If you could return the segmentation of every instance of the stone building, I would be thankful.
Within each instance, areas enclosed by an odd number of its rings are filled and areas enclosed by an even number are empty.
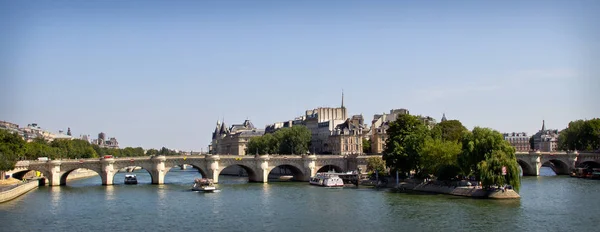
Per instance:
[[[371,135],[370,139],[371,143],[371,153],[379,154],[382,153],[385,148],[385,143],[388,137],[387,134],[387,130],[389,127],[389,123],[395,121],[399,115],[404,114],[411,114],[407,109],[392,109],[389,114],[384,113],[382,114],[378,114],[374,115],[370,129],[370,133]]]
[[[246,155],[246,149],[248,141],[252,137],[261,136],[265,134],[265,130],[261,130],[256,128],[249,120],[245,120],[243,124],[234,124],[229,128],[222,122],[217,121],[217,124],[215,130],[212,135],[212,140],[211,144],[209,148],[211,154],[236,155]]]
[[[382,153],[385,149],[385,143],[388,137],[387,132],[390,123],[397,120],[397,116],[405,114],[411,114],[407,109],[392,109],[389,114],[384,113],[375,115],[370,129],[371,153],[378,154]],[[435,126],[437,122],[434,118],[427,116],[417,116],[430,130]],[[446,120],[444,114],[443,120]]]
[[[515,149],[518,152],[526,152],[530,150],[530,136],[529,136],[524,132],[518,133],[514,132],[512,133],[504,133],[503,135],[505,140],[509,142]]]
[[[97,139],[93,139],[90,143],[95,144],[103,148],[119,148],[118,142],[116,138],[114,137],[109,137],[107,140],[107,137],[105,133],[104,132],[100,132]]]
[[[367,127],[364,123],[363,115],[355,115],[351,118],[347,119],[344,123],[337,125],[332,133],[328,138],[328,142],[324,145],[325,153],[329,153],[337,155],[363,154],[362,144],[362,140],[366,131],[368,131]]]
[[[558,143],[559,131],[556,129],[546,129],[545,125],[545,121],[543,121],[542,127],[540,131],[539,131],[534,135],[532,136],[534,141],[534,149],[540,151],[544,152],[557,151],[558,149]]]

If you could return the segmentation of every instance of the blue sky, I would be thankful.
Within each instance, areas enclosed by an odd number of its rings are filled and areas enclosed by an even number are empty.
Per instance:
[[[600,117],[599,93],[600,3],[596,1],[503,1],[492,3],[481,1],[115,1],[35,1],[2,1],[0,5],[0,87],[0,119],[24,125],[34,122],[53,132],[70,127],[75,135],[104,133],[118,139],[121,146],[165,147],[187,150],[205,150],[217,120],[224,118],[228,125],[250,119],[258,126],[294,118],[306,110],[322,106],[340,106],[342,88],[349,114],[363,114],[369,123],[375,113],[387,112],[393,108],[407,108],[414,114],[428,115],[440,119],[443,112],[451,119],[460,119],[467,127],[484,126],[504,132],[520,131],[535,133],[544,119],[548,128],[563,129],[571,120]]]

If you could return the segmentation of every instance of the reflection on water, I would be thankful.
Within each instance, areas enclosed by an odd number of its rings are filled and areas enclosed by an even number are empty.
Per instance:
[[[115,200],[115,186],[109,185],[107,186],[105,186],[105,200],[107,201],[111,201]]]
[[[150,184],[102,186],[100,180],[92,178],[70,182],[61,187],[41,187],[19,198],[18,204],[0,204],[0,224],[3,231],[134,231],[149,227],[154,231],[196,231],[200,228],[211,231],[449,231],[595,231],[600,208],[596,193],[600,191],[600,181],[557,176],[522,177],[521,200],[481,200],[443,195],[425,194],[399,194],[365,187],[334,189],[312,186],[304,182],[253,183],[245,184],[246,178],[221,176],[220,193],[205,193],[189,191],[194,179],[198,174],[193,170],[171,171],[166,185],[154,185]]]
[[[53,186],[48,188],[50,188],[50,194],[51,200],[50,198],[50,203],[52,207],[52,213],[56,213],[56,211],[59,207],[61,199],[61,189],[63,189],[59,186]]]

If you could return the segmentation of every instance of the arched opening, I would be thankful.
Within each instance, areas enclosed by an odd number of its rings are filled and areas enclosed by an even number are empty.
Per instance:
[[[565,175],[569,175],[570,171],[568,165],[562,161],[556,159],[552,159],[547,161],[542,164],[542,168],[540,168],[540,176]]]
[[[305,180],[305,176],[303,172],[298,168],[292,165],[279,165],[274,168],[270,171],[268,176],[269,182],[276,181],[274,182],[281,181],[301,181]]]
[[[317,170],[317,173],[324,172],[334,172],[339,173],[343,172],[343,169],[335,165],[326,165]]]
[[[518,159],[517,161],[521,170],[521,175],[524,176],[534,176],[536,175],[535,171],[531,165],[530,165],[526,162],[522,160]]]
[[[113,179],[113,185],[121,185],[125,184],[125,175],[135,175],[135,176],[137,180],[137,184],[149,184],[153,183],[153,178],[149,170],[143,168],[143,167],[132,165],[133,166],[128,166],[120,169],[114,174]]]
[[[166,171],[164,179],[164,183],[174,184],[179,185],[193,185],[195,178],[208,178],[207,173],[203,169],[193,165],[187,164],[183,164],[181,165],[177,165],[172,167]]]
[[[46,178],[45,183],[48,183],[47,177],[43,172],[36,170],[22,170],[24,171],[15,172],[10,175],[10,177],[15,179],[18,180],[28,180],[36,178]]]
[[[66,185],[68,180],[70,183],[70,185],[77,186],[102,185],[102,180],[98,172],[90,169],[82,168],[76,168],[66,172],[61,175],[60,180],[60,185]]]
[[[236,165],[231,165],[226,167],[219,172],[218,183],[223,184],[236,184],[252,182],[257,182],[258,180],[256,173],[252,169],[248,167],[243,165],[239,165],[235,164]]]

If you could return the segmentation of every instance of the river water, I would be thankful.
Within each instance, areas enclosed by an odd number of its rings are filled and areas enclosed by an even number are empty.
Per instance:
[[[137,173],[140,185],[122,185],[124,173],[116,174],[114,186],[102,186],[99,177],[70,181],[65,187],[41,187],[17,199],[0,205],[0,231],[218,231],[600,231],[600,181],[548,175],[554,174],[547,168],[543,168],[542,173],[547,176],[533,177],[522,177],[521,200],[482,200],[451,196],[396,193],[364,187],[358,188],[330,189],[311,186],[306,183],[290,182],[268,183],[246,183],[246,178],[220,176],[222,192],[216,193],[200,193],[189,190],[194,178],[201,176],[194,170],[171,170],[165,178],[166,185],[150,185],[150,175],[143,171]]]

